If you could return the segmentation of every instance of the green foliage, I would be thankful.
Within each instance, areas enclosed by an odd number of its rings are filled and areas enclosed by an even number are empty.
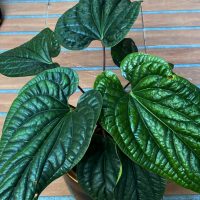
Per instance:
[[[77,74],[70,69],[59,68],[51,70],[45,71],[29,82],[21,91],[19,95],[13,103],[6,119],[3,130],[3,135],[0,142],[0,199],[4,200],[9,199],[13,199],[28,200],[38,196],[44,188],[54,180],[70,170],[79,162],[85,153],[89,145],[99,115],[101,110],[102,100],[100,93],[98,91],[92,90],[82,95],[75,109],[70,109],[68,102],[69,96],[74,93],[77,88],[78,80]]]
[[[78,180],[81,185],[88,194],[95,200],[110,200],[114,199],[114,190],[116,186],[120,171],[120,166],[121,164],[118,155],[116,151],[116,144],[108,137],[103,137],[100,135],[95,135],[88,150],[86,154],[82,160],[81,160],[77,166],[77,174]]]
[[[115,189],[115,200],[124,200],[122,199],[129,200],[161,200],[165,190],[166,183],[164,179],[157,175],[147,171],[132,161],[120,151],[119,153],[121,162],[122,162],[122,175]]]
[[[165,190],[166,183],[164,179],[157,175],[147,171],[136,164],[120,151],[116,147],[116,145],[112,139],[106,136],[104,138],[100,135],[95,134],[92,139],[91,143],[85,155],[82,159],[77,166],[77,175],[79,183],[82,187],[86,193],[90,195],[92,199],[97,200],[161,200]]]
[[[165,180],[160,175],[196,192],[200,192],[200,90],[184,78],[178,76],[172,72],[174,65],[158,57],[140,53],[131,53],[139,51],[131,38],[123,39],[132,26],[140,11],[141,1],[119,0],[80,0],[78,4],[62,15],[57,22],[55,33],[46,28],[28,42],[14,49],[8,51],[0,55],[0,73],[12,77],[38,75],[21,89],[18,96],[13,103],[9,111],[4,124],[2,137],[0,141],[0,199],[32,200],[37,198],[44,188],[54,180],[76,167],[79,181],[85,191],[95,200],[161,200],[165,187]],[[86,48],[94,40],[100,40],[103,46],[112,47],[111,51],[114,62],[120,69],[124,78],[129,81],[131,88],[130,92],[125,91],[118,77],[111,71],[104,72],[97,77],[94,86],[95,90],[90,90],[81,96],[76,107],[69,106],[68,99],[78,89],[78,76],[71,68],[59,68],[59,65],[51,60],[60,53],[60,44],[68,49],[75,50]],[[95,129],[95,134],[91,141]]]
[[[56,26],[55,32],[59,40],[61,45],[68,49],[79,50],[85,48],[94,40],[100,40],[105,47],[111,47],[115,45],[123,39],[130,29],[137,18],[140,10],[141,1],[136,1],[132,2],[129,0],[111,0],[107,1],[103,0],[80,0],[78,4],[62,15],[59,19]]]
[[[200,192],[199,184],[200,178],[200,155],[199,157],[200,149],[199,136],[200,128],[200,112],[199,108],[200,104],[200,90],[195,86],[185,79],[174,74],[170,65],[160,58],[141,53],[131,54],[122,61],[121,68],[122,74],[131,84],[132,88],[130,93],[125,92],[119,80],[115,74],[108,71],[101,74],[97,79],[95,83],[95,88],[101,92],[103,96],[103,105],[101,119],[101,123],[108,133],[110,133],[123,152],[140,165],[149,170],[174,181],[178,184],[197,192]]]
[[[123,59],[129,54],[136,52],[138,52],[138,49],[134,41],[130,38],[126,38],[124,39],[116,45],[111,48],[111,52],[112,58],[115,64],[119,67],[120,67],[120,65]]]
[[[31,40],[20,46],[10,50],[1,54],[0,55],[0,73],[7,76],[12,77],[26,76],[35,75],[47,69],[55,68],[59,66],[57,63],[53,63],[52,58],[58,56],[60,52],[60,46],[56,38],[55,39],[55,34],[48,28],[47,28],[43,30]]]

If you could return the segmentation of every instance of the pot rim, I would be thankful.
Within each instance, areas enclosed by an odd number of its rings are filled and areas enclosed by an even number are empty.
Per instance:
[[[75,172],[72,170],[66,174],[71,180],[77,183],[78,183],[77,177]]]

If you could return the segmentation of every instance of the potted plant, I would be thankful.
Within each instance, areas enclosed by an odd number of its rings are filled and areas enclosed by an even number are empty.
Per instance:
[[[68,173],[67,181],[74,185],[79,184],[84,191],[84,199],[109,200],[161,200],[165,189],[166,180],[170,180],[184,187],[200,193],[200,90],[187,80],[173,73],[173,65],[158,57],[138,52],[137,48],[131,39],[124,39],[139,14],[141,1],[117,0],[102,1],[92,0],[80,0],[80,2],[61,16],[58,21],[54,32],[47,28],[42,31],[31,40],[24,44],[0,55],[0,73],[6,76],[13,77],[37,75],[23,87],[14,101],[8,113],[4,124],[2,137],[0,143],[0,200],[6,200],[10,199],[25,200],[37,199],[44,188],[57,178]],[[60,67],[59,63],[54,63],[52,59],[60,54],[61,46],[71,50],[80,50],[87,47],[94,39],[102,42],[104,55],[102,72],[96,79],[92,90],[85,92],[79,85],[78,75],[69,67]],[[112,47],[111,50],[114,62],[119,66],[122,76],[129,82],[123,87],[116,74],[105,69],[105,47]],[[68,99],[79,88],[83,93],[75,107],[69,105]]]

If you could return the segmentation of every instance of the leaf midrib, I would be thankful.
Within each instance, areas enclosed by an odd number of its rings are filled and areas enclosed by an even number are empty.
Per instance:
[[[60,118],[60,120],[58,120],[58,122],[53,129],[50,134],[46,136],[44,140],[37,151],[36,152],[34,156],[32,156],[32,157],[29,161],[27,165],[28,166],[23,167],[26,169],[24,170],[26,173],[27,168],[30,168],[31,164],[32,164],[32,162],[37,155],[40,149],[45,143],[47,138],[51,137],[50,136],[57,127],[62,121],[65,116],[61,117],[63,118]],[[11,196],[17,186],[19,182],[20,182],[23,177],[24,173],[23,172],[22,176],[20,176],[11,194]],[[59,119],[59,118],[57,118],[55,119],[46,125],[42,130],[46,128],[45,127],[52,123],[57,119]],[[56,138],[56,141],[55,140],[54,144],[49,153],[50,153],[53,148],[57,140]],[[23,147],[22,154],[25,151],[26,147],[24,149]],[[47,156],[44,163],[46,163],[46,161],[48,158],[48,156]],[[61,135],[59,134],[58,134],[57,138]],[[16,153],[14,157],[17,157],[17,155]],[[33,136],[36,137],[37,137],[37,135]],[[42,168],[41,173],[43,170]],[[34,191],[37,192],[39,191]],[[31,140],[30,141],[31,143]]]
[[[197,125],[199,126],[199,123],[198,123],[188,116],[187,116],[183,113],[179,112],[181,111],[175,110],[173,107],[173,110],[174,110],[181,115],[182,115],[190,121],[192,121]],[[165,106],[167,105],[159,104],[159,102],[153,102],[155,105],[155,103],[160,105],[161,106],[166,108],[172,110],[172,108],[170,107]],[[148,101],[152,102],[152,101],[148,99],[144,99],[143,97],[139,96],[138,97],[140,98],[144,100],[144,101]],[[171,92],[170,90],[163,89],[163,90]],[[149,89],[155,89],[153,88],[146,88]],[[176,95],[180,97],[182,97],[177,94]],[[136,93],[137,93],[137,91],[133,92]],[[154,88],[157,89],[159,88]],[[145,90],[140,90],[143,91]],[[139,90],[138,92],[140,92]],[[137,96],[136,94],[135,96]]]
[[[154,102],[148,99],[144,99],[143,97],[139,96],[137,97],[140,98],[144,100],[145,101],[149,101],[155,104],[157,103],[158,104],[161,106],[171,110],[173,110],[179,114],[183,116],[190,121],[191,121],[197,125],[198,127],[199,125],[199,123],[195,121],[191,118],[183,113],[180,112],[180,111],[170,108],[172,107],[167,107],[166,105],[160,104],[158,103],[160,102]],[[145,107],[148,111],[149,109]],[[143,105],[142,102],[141,104]],[[136,94],[135,96],[137,96]]]
[[[146,107],[146,106],[141,103],[137,98],[135,95],[135,99],[133,94],[132,98],[133,97],[135,101],[136,101],[147,111],[156,119],[159,121],[165,126],[172,131],[176,136],[178,138],[182,141],[185,146],[187,146],[188,150],[189,148],[191,152],[199,159],[200,159],[200,158],[197,154],[197,153],[192,150],[190,146],[186,145],[186,144],[178,135],[175,131],[173,131],[173,129],[169,127],[169,126],[164,123],[166,122],[161,121],[158,117],[147,108]],[[187,177],[193,182],[196,184],[196,181],[194,179],[192,180],[191,177]],[[140,108],[137,108],[139,107],[135,104],[136,107],[139,113],[140,113]],[[156,141],[154,140],[155,143],[159,146]],[[182,166],[185,170],[185,167],[181,165]],[[148,130],[149,130],[146,125],[145,125]],[[142,115],[141,118],[143,121]],[[144,121],[142,122],[146,124]],[[162,149],[161,147],[160,149]],[[162,151],[163,153],[163,150]]]
[[[116,2],[118,3],[113,6],[111,11],[107,17],[106,21],[107,19],[106,23],[103,28],[104,28],[103,31],[104,36],[106,36],[108,31],[112,25],[112,23],[110,24],[108,19],[112,16],[114,11],[115,11],[116,7],[122,2],[118,1],[120,2]],[[123,1],[125,0],[121,0]],[[117,17],[119,17],[118,15]]]
[[[44,43],[44,44],[46,48],[46,50],[42,48],[42,50],[47,59],[46,61],[45,57],[41,56],[43,55],[41,54],[42,55],[38,54],[37,50],[35,51],[32,49],[28,47],[28,45],[25,46],[25,50],[22,49],[21,51],[26,51],[26,48],[31,53],[34,58],[35,55],[37,59],[37,57],[40,59],[42,59],[40,60],[45,62],[43,63],[51,64],[52,62],[51,58],[49,54],[47,56],[47,53],[49,53],[50,49],[48,45],[48,41],[45,41],[45,38],[42,39],[44,40],[40,43],[42,44],[43,41]],[[37,43],[36,45],[33,47],[37,47]]]
[[[141,119],[144,124],[144,125],[151,136],[151,133],[147,127],[145,122],[144,121],[142,117],[141,118]],[[158,148],[160,145],[157,143],[158,142],[154,140],[155,144],[157,144]],[[136,107],[140,116],[141,116],[141,114],[137,107]],[[177,173],[176,169],[173,168],[174,172],[175,170],[177,175],[178,174],[180,173]],[[164,172],[164,176],[167,178],[169,177],[166,177],[166,172]],[[171,166],[172,166],[171,163],[170,163],[167,161],[170,165]],[[160,169],[160,166],[158,166],[158,169]],[[165,153],[163,154],[165,155]],[[165,157],[166,157],[167,156],[165,156]],[[156,166],[157,166],[157,165],[156,164]],[[147,170],[148,170],[148,169],[147,168]],[[184,182],[185,182],[185,181],[184,180]]]
[[[72,113],[70,112],[67,113],[63,115],[63,118],[62,116],[54,128],[51,132],[51,133],[48,137],[47,135],[47,139],[57,127],[58,126],[61,124],[61,129],[57,136],[55,141],[51,149],[45,159],[45,161],[42,169],[41,172],[42,173],[44,169],[46,162],[49,157],[49,156],[57,143],[57,140],[60,135],[60,134],[64,133],[62,132],[64,124],[63,122],[65,117],[69,115],[69,113]],[[59,169],[53,172],[55,173],[49,178],[49,182],[51,181],[52,177],[56,174]],[[47,141],[45,140],[41,146]],[[70,145],[72,142],[73,141],[70,141]]]
[[[52,110],[58,110],[62,111],[60,110],[65,111],[64,109],[50,109],[48,110],[44,110],[39,112],[34,115],[33,115],[27,119],[26,120],[25,122],[20,125],[17,129],[17,130],[14,131],[13,134],[18,130],[27,122],[31,120],[31,119],[39,114]],[[4,146],[4,148],[3,148],[1,153],[0,151],[1,155],[2,156],[4,152],[4,151],[7,146],[7,145],[12,137],[12,135],[7,141]],[[6,130],[8,128],[7,126]],[[6,131],[5,129],[4,132]]]
[[[140,151],[144,153],[145,157],[148,162],[152,163],[151,159],[148,158],[148,156],[145,151],[141,148],[140,147],[140,145],[136,139],[133,133],[134,140],[138,146],[138,148],[140,148]],[[124,145],[123,149],[120,147],[122,151],[125,149],[126,152],[130,152],[129,151],[129,148],[126,148],[126,144],[123,142],[123,147]],[[118,126],[116,126],[117,130],[119,134],[120,140],[123,141],[123,138],[121,135],[121,131],[120,133]],[[115,108],[118,106],[115,106],[118,105],[118,101],[120,101],[120,98],[123,98],[123,96],[119,98],[118,98],[116,102],[116,105],[113,107]],[[160,171],[160,166],[156,164],[154,164],[154,168],[155,166],[157,170],[158,168]],[[128,93],[123,93],[128,96],[126,97],[129,98],[128,95]],[[113,133],[112,132],[110,133],[113,138]],[[130,153],[127,154],[130,156],[131,159],[132,155],[131,157]],[[108,132],[110,131],[108,130],[107,130]],[[116,115],[115,118],[116,120]],[[117,125],[116,121],[115,122]]]
[[[33,86],[38,84],[37,81],[37,79],[33,79],[27,86],[25,86],[21,89],[19,94],[28,90],[28,88],[33,87]],[[65,95],[66,96],[66,95],[65,92],[66,87],[64,87],[61,85],[59,85],[59,83],[54,81],[53,79],[51,80],[49,80],[45,78],[45,79],[40,80],[39,82],[42,81],[47,81],[58,86],[63,92]],[[54,99],[59,102],[65,107],[69,105],[67,104],[65,104],[59,99],[54,96],[52,96],[48,94],[41,94],[36,96],[45,96],[45,95],[49,97]],[[11,115],[12,114],[9,118],[9,119],[5,121],[8,127],[9,122],[16,112],[16,110],[15,108],[13,112],[13,109],[12,111]],[[74,82],[74,83],[73,82],[74,80],[76,76],[74,76],[72,80],[69,80],[71,81],[67,84],[73,83],[73,84],[72,85],[77,82]],[[32,97],[28,99],[28,101],[36,97],[32,96],[30,96]],[[73,87],[71,88],[70,86],[70,89],[73,89],[74,91]],[[65,100],[67,101],[68,99],[67,100],[67,96]],[[22,104],[21,102],[20,106]],[[4,132],[4,127],[3,130]],[[1,155],[1,151],[0,153]],[[35,81],[37,82],[34,82]]]

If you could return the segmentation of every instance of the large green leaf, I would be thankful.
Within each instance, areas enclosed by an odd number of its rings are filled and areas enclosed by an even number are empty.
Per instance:
[[[102,92],[103,98],[103,106],[101,118],[101,122],[103,126],[113,137],[116,142],[124,153],[137,163],[147,169],[162,176],[172,180],[179,184],[196,192],[200,192],[200,116],[200,90],[195,86],[185,79],[173,73],[172,68],[168,63],[160,58],[140,53],[132,54],[125,58],[121,65],[122,74],[127,80],[131,82],[132,90],[130,93],[126,93],[116,75],[111,72],[102,73],[97,79],[95,83],[95,88]]]
[[[103,45],[107,47],[113,46],[123,39],[130,29],[139,14],[141,2],[137,1],[132,2],[129,0],[111,0],[107,1],[103,0],[80,0],[78,4],[63,14],[59,19],[56,26],[55,32],[62,46],[68,49],[77,50],[82,49],[86,47],[94,40],[98,40],[102,41]]]
[[[70,170],[80,161],[88,147],[101,109],[102,99],[98,91],[92,90],[82,95],[75,109],[70,109],[68,102],[69,96],[77,89],[78,83],[78,78],[76,73],[70,69],[58,68],[45,71],[27,84],[22,90],[12,105],[5,122],[3,133],[0,143],[0,199],[5,200],[9,199],[30,200],[37,197],[46,186],[54,180]]]
[[[112,58],[115,64],[120,67],[120,64],[125,57],[131,53],[139,52],[138,51],[138,49],[134,41],[130,38],[126,38],[124,39],[116,45],[111,48],[111,52]]]
[[[53,57],[57,57],[60,52],[60,46],[56,38],[55,39],[55,34],[48,28],[46,28],[37,35],[32,39],[24,44],[1,54],[0,55],[0,73],[10,77],[14,77],[25,76],[35,75],[47,69],[55,68],[59,66],[57,63],[53,63],[52,58]]]
[[[77,174],[78,180],[81,185],[86,192],[95,200],[114,200],[114,189],[117,183],[120,171],[120,161],[118,155],[116,151],[116,146],[110,138],[101,136],[99,135],[95,135],[87,152],[83,159],[81,160],[77,166]]]
[[[161,200],[163,196],[165,189],[166,183],[164,179],[157,175],[147,171],[136,164],[121,152],[119,152],[120,159],[122,163],[122,174],[117,185],[115,189],[115,200]]]

